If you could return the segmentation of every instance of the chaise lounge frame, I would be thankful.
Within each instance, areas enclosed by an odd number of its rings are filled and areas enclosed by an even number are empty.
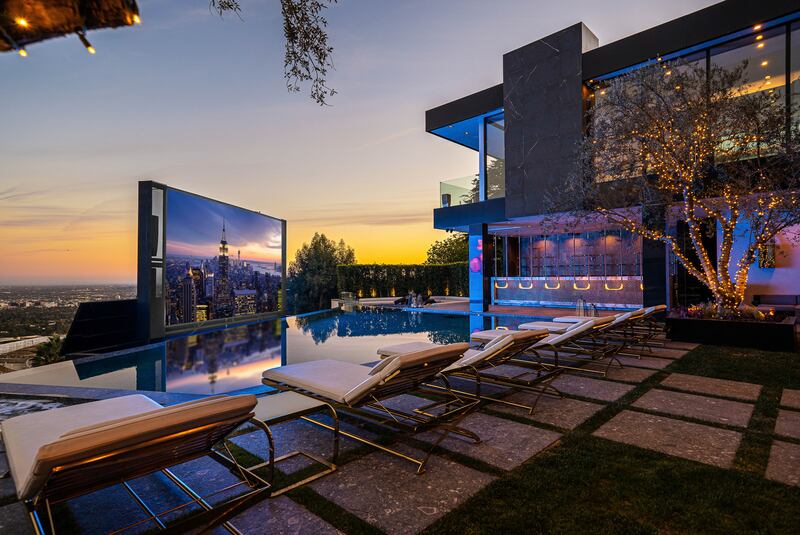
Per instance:
[[[349,402],[342,402],[320,393],[285,382],[267,377],[262,378],[263,383],[280,391],[296,392],[328,404],[338,415],[345,414],[389,430],[396,435],[411,435],[430,430],[437,430],[442,432],[422,458],[417,458],[364,437],[339,429],[341,435],[413,463],[417,466],[417,474],[423,474],[432,453],[450,433],[468,438],[477,444],[482,440],[478,435],[458,425],[466,416],[479,408],[480,400],[457,394],[439,373],[459,359],[468,348],[468,344],[450,344],[435,350],[427,350],[434,354],[429,358],[414,358],[418,352],[396,356],[409,359],[409,365],[404,364],[380,383],[356,399]],[[387,407],[384,401],[401,395],[421,392],[439,399],[430,404],[410,410]],[[306,421],[329,430],[334,430],[330,425],[306,416]],[[428,385],[437,381],[443,381],[443,388],[433,388]]]

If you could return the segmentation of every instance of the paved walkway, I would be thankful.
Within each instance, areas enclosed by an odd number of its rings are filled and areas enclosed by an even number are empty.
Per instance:
[[[343,439],[343,463],[338,471],[305,487],[301,493],[293,493],[261,503],[240,515],[231,522],[245,533],[339,533],[330,522],[343,526],[339,519],[346,517],[348,526],[368,525],[388,534],[417,533],[457,507],[497,477],[558,444],[560,440],[612,403],[607,420],[594,427],[594,436],[731,470],[746,433],[753,429],[751,420],[762,389],[761,385],[668,372],[667,366],[683,357],[694,346],[667,342],[664,347],[640,357],[625,357],[625,368],[613,368],[605,378],[584,370],[563,375],[554,384],[565,394],[565,398],[543,397],[533,415],[518,407],[497,403],[486,405],[462,423],[484,438],[479,446],[451,436],[442,442],[424,475],[416,476],[410,463]],[[783,391],[765,477],[790,485],[800,485],[800,391]],[[325,431],[298,420],[273,427],[279,455],[301,446],[321,456],[330,456],[330,438]],[[210,488],[225,482],[229,476],[200,461],[181,470],[189,482]],[[69,505],[74,518],[81,518],[80,513],[111,502],[128,511],[129,520],[138,513],[124,508],[122,496],[107,490]],[[137,481],[142,488],[162,489],[157,506],[167,510],[176,497],[156,475]],[[252,432],[235,438],[235,445],[263,458],[266,451],[261,436]],[[0,508],[0,530],[18,519],[15,530],[26,522],[19,503]],[[431,431],[395,446],[417,455],[438,437]],[[524,404],[533,401],[531,393],[509,393],[505,399]],[[94,533],[109,526],[79,521],[81,530]],[[406,396],[403,404],[425,403],[424,399]],[[288,473],[308,467],[298,464],[284,469]],[[8,501],[7,479],[0,486]],[[604,365],[590,364],[586,369],[604,369]],[[0,472],[5,461],[0,453]]]

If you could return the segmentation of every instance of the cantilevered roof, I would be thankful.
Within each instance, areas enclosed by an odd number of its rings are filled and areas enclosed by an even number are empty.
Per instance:
[[[0,0],[0,52],[7,52],[23,48],[29,44],[88,30],[129,26],[138,22],[139,11],[136,0]]]
[[[503,85],[500,84],[426,111],[426,131],[473,149],[478,151],[478,131],[482,118],[499,112],[503,106]]]

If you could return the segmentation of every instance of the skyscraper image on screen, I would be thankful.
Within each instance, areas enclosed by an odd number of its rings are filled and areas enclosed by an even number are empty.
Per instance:
[[[283,221],[251,211],[174,189],[167,188],[165,276],[165,319],[168,326],[248,316],[279,311],[282,305],[280,301],[283,267]]]

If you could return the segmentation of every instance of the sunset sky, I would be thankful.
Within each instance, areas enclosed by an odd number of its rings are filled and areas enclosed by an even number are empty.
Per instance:
[[[618,0],[612,3],[592,1],[480,0],[342,0],[327,11],[336,69],[328,81],[338,92],[326,107],[318,107],[305,93],[288,95],[283,77],[283,36],[278,2],[242,0],[243,21],[231,16],[223,20],[209,12],[207,0],[138,0],[143,24],[134,28],[94,32],[88,36],[98,53],[90,57],[75,36],[30,46],[27,59],[13,54],[0,54],[0,284],[135,282],[137,180],[150,179],[288,220],[289,257],[317,231],[354,246],[359,262],[415,262],[423,260],[431,242],[445,235],[432,229],[432,209],[437,206],[439,181],[476,173],[476,154],[424,132],[424,110],[502,81],[502,54],[581,20],[606,43],[715,3],[702,0]]]

